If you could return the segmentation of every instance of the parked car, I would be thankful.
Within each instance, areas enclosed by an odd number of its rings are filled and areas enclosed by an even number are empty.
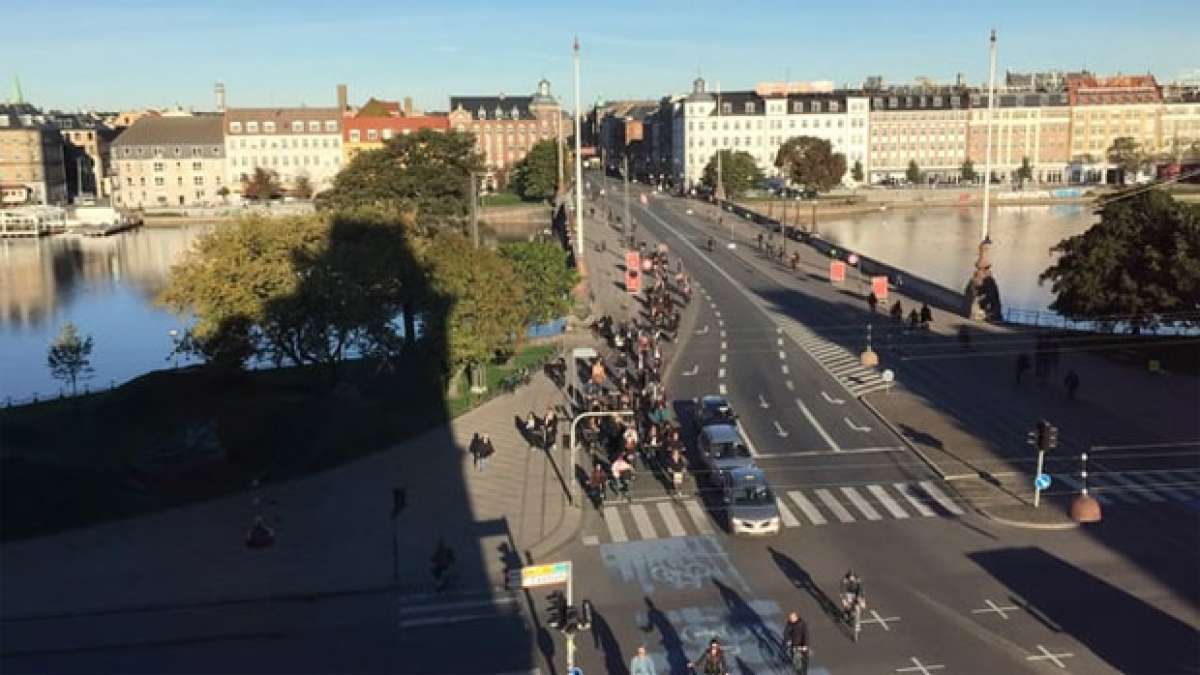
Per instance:
[[[780,515],[775,495],[770,487],[762,470],[756,467],[744,467],[734,469],[722,474],[722,490],[723,502],[730,532],[735,535],[777,535],[781,532]]]
[[[754,461],[748,445],[735,424],[710,424],[702,429],[697,442],[698,458],[702,473],[715,485],[720,486],[720,474],[738,468],[754,467]]]

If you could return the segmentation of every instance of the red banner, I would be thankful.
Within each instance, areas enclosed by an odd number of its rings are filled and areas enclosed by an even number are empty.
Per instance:
[[[838,260],[834,260],[830,262],[829,276],[832,283],[841,283],[845,281],[846,270],[846,266],[845,262]]]
[[[625,258],[625,287],[628,293],[636,293],[640,292],[641,278],[640,268],[641,264],[639,253],[634,250],[626,251]]]
[[[878,300],[882,302],[887,299],[889,286],[888,277],[884,276],[875,276],[871,278],[871,283],[872,291]]]

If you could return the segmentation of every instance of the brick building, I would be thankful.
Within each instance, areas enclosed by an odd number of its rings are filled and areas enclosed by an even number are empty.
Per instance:
[[[486,168],[493,181],[502,183],[506,180],[508,170],[525,156],[533,145],[539,141],[559,138],[560,133],[564,139],[572,133],[571,120],[563,118],[561,107],[550,91],[550,83],[544,79],[538,83],[537,92],[530,96],[451,96],[448,118],[449,127],[457,131],[474,133],[476,140],[476,150],[483,156]]]

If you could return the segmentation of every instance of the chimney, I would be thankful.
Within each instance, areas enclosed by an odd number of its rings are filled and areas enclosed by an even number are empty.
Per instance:
[[[340,114],[345,115],[347,111],[347,105],[348,101],[347,92],[347,86],[344,84],[337,84],[337,103]]]
[[[221,113],[225,112],[226,98],[225,85],[221,82],[218,81],[215,85],[214,90],[216,111]]]
[[[405,96],[403,102],[403,112],[405,116],[411,116],[413,112],[412,99],[410,96]]]

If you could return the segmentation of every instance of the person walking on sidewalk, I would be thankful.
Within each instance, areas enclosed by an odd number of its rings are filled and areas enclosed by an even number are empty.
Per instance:
[[[552,406],[549,406],[542,421],[543,447],[548,451],[553,449],[556,443],[557,438],[558,420],[556,412]]]
[[[802,675],[806,674],[808,670],[809,648],[807,626],[797,611],[793,611],[789,614],[782,632],[782,638],[784,653],[792,664],[796,671]]]
[[[481,470],[480,466],[481,462],[482,446],[482,440],[479,433],[476,432],[473,436],[469,444],[468,450],[472,457],[473,465],[476,470]]]
[[[1068,394],[1068,398],[1072,400],[1076,399],[1076,392],[1080,385],[1080,379],[1077,373],[1073,369],[1069,369],[1068,372],[1064,378],[1064,384]]]
[[[531,409],[525,421],[524,430],[526,438],[529,444],[529,450],[534,451],[538,449],[537,445],[538,427],[538,420],[534,412]]]
[[[931,308],[929,307],[927,303],[923,303],[920,312],[920,319],[923,330],[929,330],[933,319]]]
[[[654,664],[646,652],[646,647],[642,645],[637,648],[635,656],[631,660],[629,670],[629,675],[657,675]]]
[[[478,457],[477,468],[480,473],[485,470],[487,461],[495,452],[495,448],[488,434],[483,434],[481,438]]]
[[[867,297],[867,303],[872,314],[877,312],[878,298],[872,290]]]

